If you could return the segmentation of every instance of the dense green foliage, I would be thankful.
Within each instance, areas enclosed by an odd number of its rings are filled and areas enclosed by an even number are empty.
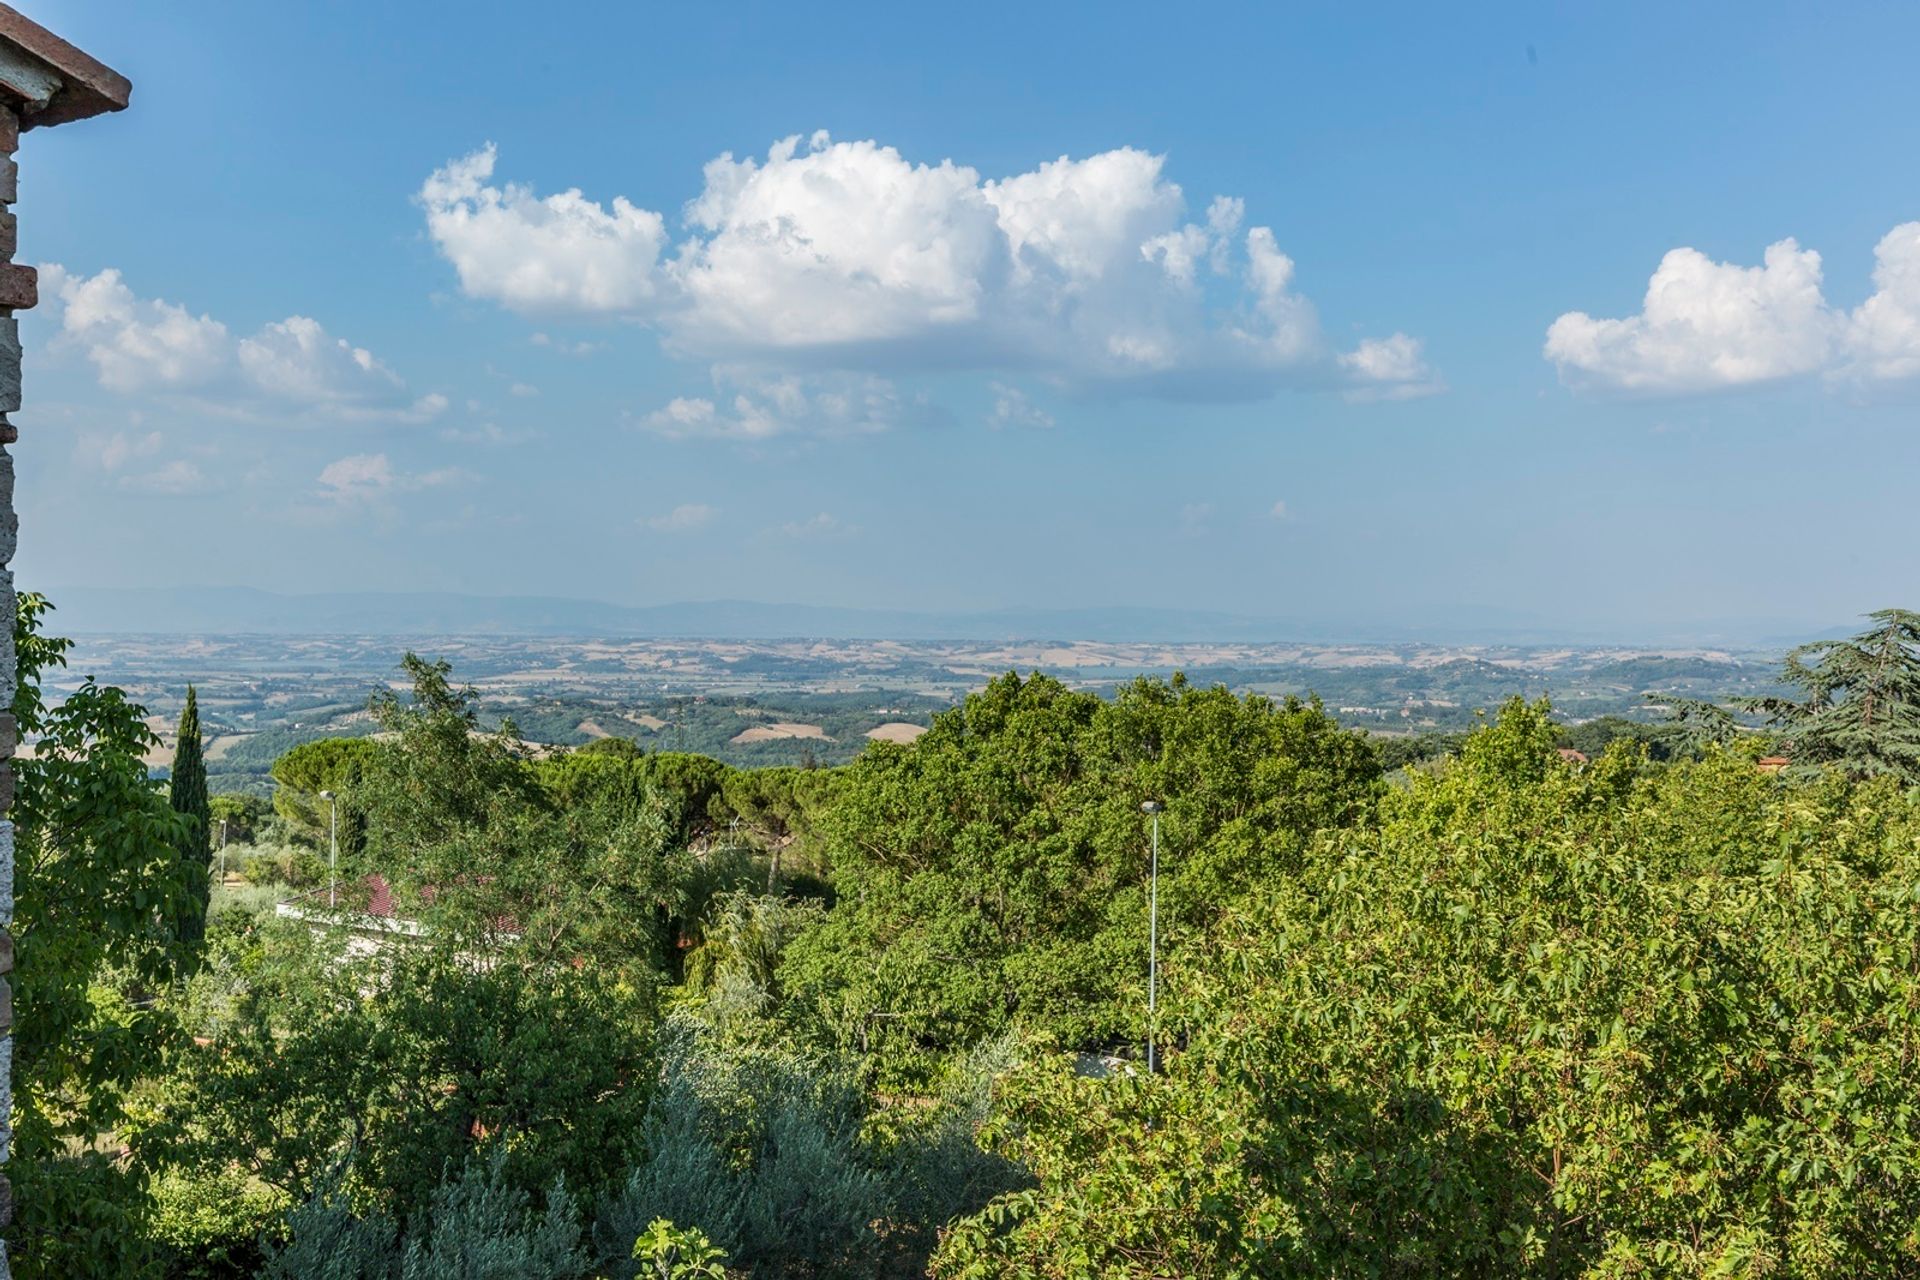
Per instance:
[[[360,1203],[402,1219],[420,1210],[446,1170],[495,1149],[512,1149],[515,1184],[535,1190],[562,1174],[576,1187],[608,1183],[626,1169],[649,1092],[650,1006],[603,977],[568,966],[537,974],[509,964],[484,969],[436,947],[357,963],[309,948],[296,934],[274,945],[234,938],[235,998],[210,1011],[197,1028],[210,1043],[186,1046],[141,1140],[158,1159],[210,1171],[237,1167],[290,1200],[306,1196],[343,1160],[350,1161],[342,1187]]]
[[[560,784],[549,786],[525,760],[510,729],[480,734],[470,692],[449,684],[447,667],[407,655],[406,667],[415,684],[410,702],[386,695],[374,707],[385,732],[363,764],[352,805],[366,816],[369,856],[361,866],[390,880],[403,902],[448,946],[505,949],[514,963],[532,969],[563,963],[591,966],[594,972],[643,986],[667,967],[672,917],[681,909],[692,867],[677,845],[669,805],[623,761],[605,756],[570,761]]]
[[[329,738],[298,744],[274,761],[271,774],[277,785],[271,798],[275,812],[293,832],[323,849],[330,835],[330,823],[337,821],[341,853],[350,857],[364,848],[365,813],[357,800],[361,778],[378,745],[371,739],[364,738]],[[321,794],[330,791],[336,794],[337,804],[330,804]]]
[[[1793,650],[1782,665],[1781,682],[1798,690],[1798,696],[1770,696],[1750,700],[1746,705],[1767,715],[1784,734],[1796,768],[1805,771],[1836,764],[1856,776],[1891,775],[1910,785],[1920,785],[1920,613],[1888,608],[1871,614],[1876,626],[1849,639],[1815,642]]]
[[[250,843],[262,832],[271,807],[262,797],[241,793],[214,794],[209,801],[210,833],[211,841],[215,848],[228,841]]]
[[[616,739],[565,753],[530,748],[439,663],[407,655],[410,691],[375,698],[376,736],[303,745],[275,767],[283,790],[272,819],[221,803],[221,817],[322,850],[327,789],[346,824],[339,909],[309,890],[304,924],[272,916],[280,883],[217,891],[199,966],[179,967],[180,819],[143,776],[140,709],[88,684],[56,710],[21,702],[43,744],[22,776],[22,999],[42,1002],[17,1051],[40,1075],[18,1099],[21,1274],[351,1278],[740,1276],[1347,1277],[1901,1276],[1920,1272],[1920,795],[1905,772],[1911,618],[1889,613],[1879,632],[1797,657],[1804,698],[1772,707],[1796,768],[1759,768],[1779,739],[1673,694],[1681,721],[1555,723],[1546,704],[1514,702],[1473,732],[1399,748],[1342,727],[1317,704],[1141,679],[1100,697],[1040,676],[996,678],[910,746],[876,743],[841,769],[747,769]],[[1149,799],[1161,801],[1159,1073],[1143,1071]],[[22,629],[23,667],[37,673],[60,654],[31,630]]]
[[[16,1217],[8,1235],[14,1273],[24,1278],[111,1274],[144,1256],[146,1231],[142,1170],[117,1163],[93,1141],[124,1123],[129,1089],[158,1068],[170,1025],[164,1012],[132,998],[164,985],[183,957],[170,925],[185,896],[176,855],[186,825],[149,781],[142,756],[155,744],[142,712],[118,691],[85,680],[56,707],[46,704],[41,682],[64,662],[68,641],[43,636],[39,627],[49,607],[43,597],[23,592],[13,627],[19,679],[11,709],[21,734],[36,740],[34,752],[13,762],[17,789],[10,813],[15,838],[12,1146]]]
[[[169,805],[184,819],[177,846],[177,877],[183,888],[172,927],[187,956],[196,955],[204,934],[211,889],[209,876],[211,815],[196,693],[189,684],[176,739],[176,745],[169,776]]]
[[[1730,753],[1643,777],[1636,754],[1619,750],[1584,771],[1560,766],[1544,709],[1515,705],[1465,746],[1456,765],[1387,799],[1378,832],[1325,834],[1294,875],[1266,886],[1222,924],[1213,953],[1186,953],[1173,976],[1173,1017],[1188,1037],[1164,1078],[1090,1082],[1042,1064],[1010,1085],[1000,1123],[1000,1147],[1033,1167],[1042,1185],[1004,1199],[950,1237],[937,1270],[944,1275],[1901,1275],[1920,1261],[1920,1123],[1910,1099],[1920,1035],[1920,804],[1889,786],[1786,788]]]
[[[1008,675],[941,717],[911,749],[877,743],[843,774],[826,818],[837,904],[821,926],[796,940],[782,969],[783,981],[834,1045],[861,1052],[878,1080],[896,1086],[924,1082],[943,1056],[1020,1025],[1041,1026],[1079,1047],[1140,1043],[1144,1033],[1146,828],[1138,806],[1150,796],[1164,799],[1168,859],[1161,885],[1162,935],[1175,950],[1200,940],[1224,907],[1259,882],[1291,870],[1316,830],[1354,822],[1368,813],[1378,785],[1378,764],[1363,738],[1340,727],[1316,705],[1235,697],[1223,689],[1139,681],[1108,702],[1046,678]]]
[[[559,1180],[548,1190],[541,1210],[532,1209],[529,1196],[505,1175],[505,1160],[499,1154],[485,1162],[467,1162],[459,1176],[442,1184],[402,1237],[392,1220],[379,1213],[357,1215],[331,1185],[290,1215],[288,1241],[274,1250],[262,1275],[269,1280],[579,1280],[588,1266],[576,1204]]]

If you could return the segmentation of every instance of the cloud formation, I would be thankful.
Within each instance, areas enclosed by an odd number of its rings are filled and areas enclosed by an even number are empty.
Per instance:
[[[522,184],[495,182],[496,151],[490,146],[434,171],[418,193],[429,234],[469,294],[525,312],[623,319],[655,327],[669,351],[688,357],[800,372],[835,371],[878,375],[940,367],[1027,372],[1067,387],[1204,398],[1253,398],[1287,387],[1371,387],[1405,382],[1408,363],[1344,360],[1323,335],[1314,307],[1295,289],[1295,266],[1266,226],[1241,229],[1246,210],[1238,199],[1215,198],[1198,220],[1188,220],[1186,195],[1164,175],[1164,157],[1131,148],[1046,162],[1029,172],[992,180],[950,160],[921,165],[874,141],[833,142],[824,133],[783,139],[762,160],[723,154],[705,166],[701,191],[684,207],[684,235],[669,247],[665,219],[618,197],[605,206],[573,190],[541,198]],[[1394,337],[1414,350],[1418,378],[1430,382],[1413,339]]]
[[[863,435],[940,416],[920,397],[903,394],[890,380],[869,375],[830,373],[821,374],[763,373],[744,368],[721,366],[713,370],[717,393],[712,397],[678,397],[635,420],[640,429],[674,440],[707,439],[759,442],[794,433],[834,436]]]
[[[1597,319],[1583,312],[1564,313],[1548,329],[1544,352],[1571,385],[1632,392],[1680,393],[1732,388],[1818,373],[1846,381],[1883,382],[1920,375],[1920,221],[1896,226],[1876,246],[1875,293],[1851,313],[1833,307],[1824,296],[1821,255],[1787,238],[1769,246],[1759,267],[1716,262],[1691,247],[1667,252],[1649,282],[1640,314],[1620,319]]]
[[[991,384],[994,401],[987,423],[995,429],[1018,427],[1050,428],[1056,424],[1051,414],[1033,404],[1025,392],[1016,387],[996,381]]]
[[[345,456],[326,465],[317,477],[318,494],[325,500],[344,506],[373,502],[400,493],[467,483],[478,479],[472,472],[456,467],[441,468],[418,474],[408,474],[396,471],[387,455],[383,452]]]
[[[684,503],[665,513],[645,518],[644,525],[657,532],[674,533],[687,532],[701,528],[710,523],[718,511],[712,505],[701,503]]]
[[[457,270],[463,290],[473,296],[491,298],[522,310],[617,312],[634,310],[651,301],[656,287],[655,268],[666,239],[663,218],[616,197],[609,212],[574,189],[542,199],[520,184],[489,185],[496,159],[492,145],[434,171],[418,193],[432,239]]]
[[[1920,220],[1894,227],[1875,247],[1876,266],[1872,277],[1877,291],[1849,317],[1845,341],[1849,371],[1866,378],[1894,380],[1920,376]]]
[[[1425,360],[1421,342],[1402,333],[1396,333],[1386,339],[1364,339],[1355,350],[1340,357],[1340,363],[1354,375],[1355,384],[1345,393],[1352,399],[1411,399],[1436,394],[1444,390],[1444,384]]]
[[[170,395],[247,411],[290,411],[325,419],[417,421],[432,417],[446,407],[444,396],[411,396],[402,380],[370,353],[328,333],[318,321],[297,315],[263,326],[257,333],[236,339],[223,322],[166,300],[138,297],[113,267],[89,276],[69,272],[58,263],[40,266],[42,295],[50,318],[60,326],[56,341],[82,351],[104,389],[122,395]]]
[[[175,458],[153,463],[165,443],[164,433],[156,430],[143,432],[82,433],[76,442],[75,459],[113,478],[114,485],[121,490],[169,496],[185,496],[209,491],[213,487],[199,465],[189,459]]]

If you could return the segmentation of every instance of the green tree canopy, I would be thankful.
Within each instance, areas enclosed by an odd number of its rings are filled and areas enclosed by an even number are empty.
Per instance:
[[[42,635],[41,622],[51,606],[41,595],[22,593],[13,629],[20,676],[11,708],[22,735],[36,740],[34,753],[13,762],[18,787],[10,815],[15,827],[14,934],[18,960],[14,981],[12,1161],[17,1216],[9,1235],[14,1273],[24,1278],[108,1274],[140,1264],[141,1170],[121,1165],[91,1147],[96,1137],[121,1125],[134,1083],[158,1068],[169,1029],[168,1017],[145,997],[168,981],[183,957],[173,924],[189,899],[178,854],[190,824],[150,782],[143,755],[156,744],[142,709],[117,689],[85,680],[54,707],[43,698],[42,681],[50,670],[64,666],[69,641]]]
[[[490,735],[479,732],[473,691],[452,685],[450,666],[408,654],[403,664],[414,686],[408,701],[387,693],[375,700],[374,713],[384,732],[360,771],[355,804],[366,817],[366,850],[358,869],[384,875],[409,907],[449,940],[494,951],[507,962],[534,968],[559,963],[589,963],[647,984],[668,970],[672,929],[692,867],[675,837],[669,804],[631,768],[644,762],[603,755],[569,757],[557,787],[543,785],[543,773],[529,763],[510,723]]]
[[[450,945],[395,949],[371,961],[350,961],[332,945],[305,946],[290,938],[246,961],[245,986],[233,1009],[204,1029],[207,1043],[189,1045],[142,1138],[142,1150],[153,1158],[213,1172],[236,1166],[297,1202],[326,1186],[343,1161],[356,1203],[403,1219],[423,1208],[444,1176],[496,1151],[508,1155],[515,1186],[536,1192],[559,1175],[585,1193],[614,1187],[633,1160],[653,1077],[650,1000],[604,973],[566,965],[538,971],[516,965],[478,966]]]
[[[1016,1021],[1048,1027],[1071,1043],[1088,1047],[1133,1041],[1144,1032],[1148,840],[1141,801],[1158,797],[1166,803],[1161,894],[1163,946],[1193,946],[1220,912],[1260,880],[1291,872],[1315,829],[1360,821],[1377,794],[1379,768],[1368,744],[1310,704],[1145,680],[1123,687],[1111,703],[1043,676],[1007,675],[937,719],[914,745],[873,744],[835,782],[826,819],[838,903],[823,925],[795,941],[782,963],[785,988],[886,1077],[911,1080],[934,1068],[940,1055],[998,1034]]]
[[[210,831],[211,841],[217,849],[223,838],[232,842],[249,843],[253,841],[267,817],[268,805],[260,796],[245,793],[223,793],[210,797],[209,808],[212,825]]]
[[[276,785],[273,797],[273,809],[295,836],[317,849],[327,849],[330,822],[337,812],[322,796],[323,791],[335,793],[342,852],[350,856],[360,850],[364,841],[363,805],[359,802],[359,782],[379,744],[367,737],[345,738],[323,738],[295,746],[277,759],[270,770]]]
[[[1799,697],[1773,696],[1750,700],[1747,706],[1766,715],[1787,736],[1789,753],[1797,770],[1835,765],[1856,776],[1890,773],[1910,784],[1920,784],[1920,612],[1885,608],[1870,615],[1876,625],[1848,639],[1813,642],[1793,650],[1782,665],[1781,682],[1799,689]]]
[[[1649,776],[1625,745],[1578,772],[1559,765],[1545,708],[1513,705],[1467,744],[1456,763],[1388,798],[1379,832],[1327,832],[1294,877],[1269,881],[1219,923],[1211,948],[1182,951],[1170,979],[1170,1016],[1187,1031],[1164,1079],[1091,1080],[1045,1065],[1008,1083],[995,1141],[1036,1171],[1039,1188],[1009,1195],[949,1235],[936,1275],[969,1276],[1897,1276],[1920,1260],[1920,1118],[1910,1100],[1920,989],[1920,808],[1895,786],[1788,788],[1726,752]]]

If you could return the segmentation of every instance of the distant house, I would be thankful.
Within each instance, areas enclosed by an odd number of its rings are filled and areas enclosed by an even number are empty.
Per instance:
[[[1583,766],[1589,763],[1589,758],[1585,753],[1570,747],[1557,748],[1557,756],[1571,766]]]
[[[343,930],[348,936],[346,952],[353,957],[371,955],[401,940],[416,940],[428,936],[430,930],[419,921],[400,914],[391,882],[377,873],[330,887],[322,886],[275,904],[276,917],[307,923],[315,933]],[[498,917],[493,922],[496,927],[495,942],[517,942],[520,926],[510,917]],[[418,892],[423,904],[431,905],[435,897],[435,886],[427,885]]]
[[[423,938],[427,930],[417,921],[397,915],[391,884],[382,876],[373,874],[333,887],[323,886],[275,904],[275,916],[307,923],[317,931],[341,928],[349,935],[347,951],[354,956],[371,955],[398,940]]]
[[[1788,766],[1790,762],[1788,757],[1780,755],[1770,755],[1756,760],[1756,766],[1761,772],[1771,774],[1778,774]]]

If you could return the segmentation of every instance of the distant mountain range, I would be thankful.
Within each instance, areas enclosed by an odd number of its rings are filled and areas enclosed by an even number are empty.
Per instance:
[[[319,635],[493,635],[767,639],[790,638],[983,641],[1044,640],[1228,642],[1582,644],[1711,644],[1738,647],[1773,647],[1817,634],[1776,621],[1692,626],[1659,632],[1563,627],[1519,614],[1471,610],[1458,617],[1391,623],[1309,621],[1146,606],[946,612],[851,608],[722,600],[637,606],[555,597],[492,597],[440,592],[283,594],[249,588],[66,588],[49,592],[57,608],[53,626],[64,634]]]

